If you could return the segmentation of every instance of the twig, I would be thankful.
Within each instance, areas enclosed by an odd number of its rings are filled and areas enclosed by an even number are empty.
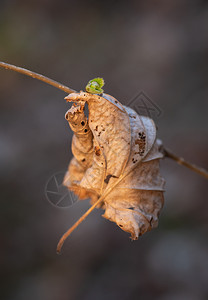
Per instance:
[[[186,161],[182,158],[177,156],[168,150],[164,148],[162,149],[165,157],[170,158],[174,160],[179,164],[184,166],[195,172],[199,174],[207,179],[208,179],[208,171],[202,168],[190,163]]]
[[[9,64],[4,62],[0,62],[0,67],[4,67],[3,68],[12,70],[23,74],[33,78],[37,79],[55,87],[66,92],[67,93],[71,93],[76,92],[76,91],[60,83],[49,78],[45,76],[31,71],[21,67],[18,67],[14,65]]]
[[[60,83],[40,74],[31,71],[20,67],[3,62],[0,62],[0,67],[1,67],[15,71],[44,82],[57,88],[67,93],[71,93],[76,92],[76,91]],[[104,193],[85,213],[61,238],[57,246],[57,253],[60,253],[62,247],[64,243],[64,242],[71,233],[77,228],[79,224],[83,222],[88,215],[95,209],[97,205],[103,201],[103,200],[120,181],[131,171],[130,169],[127,173],[120,177],[114,185],[106,191]],[[188,162],[187,162],[182,158],[177,156],[168,150],[162,147],[161,151],[163,151],[165,157],[170,158],[174,160],[179,164],[184,166],[195,172],[208,179],[208,171],[202,168],[196,166]]]

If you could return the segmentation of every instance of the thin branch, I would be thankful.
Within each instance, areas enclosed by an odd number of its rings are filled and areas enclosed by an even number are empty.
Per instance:
[[[37,79],[55,87],[69,94],[70,93],[76,92],[76,91],[60,83],[49,78],[45,76],[31,71],[23,68],[22,67],[18,67],[14,65],[9,64],[4,62],[0,62],[0,67],[7,69],[14,70],[12,71],[18,72],[33,78]]]
[[[177,162],[178,164],[182,165],[199,174],[207,179],[208,179],[208,171],[202,168],[190,163],[186,161],[182,158],[177,156],[168,150],[163,148],[163,152],[165,157],[170,158]]]

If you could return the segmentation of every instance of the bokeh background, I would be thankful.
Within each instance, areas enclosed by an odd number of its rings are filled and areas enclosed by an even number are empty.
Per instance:
[[[165,205],[161,215],[158,228],[146,234],[137,241],[131,242],[127,234],[118,228],[115,224],[103,219],[101,210],[94,211],[66,242],[61,256],[56,255],[56,245],[60,237],[90,206],[89,201],[79,202],[63,210],[52,206],[47,200],[44,193],[46,183],[53,173],[66,170],[71,154],[70,149],[72,134],[63,116],[70,106],[64,101],[65,93],[38,81],[13,72],[0,69],[0,178],[1,182],[0,207],[0,267],[1,299],[8,300],[92,300],[96,299],[121,300],[131,299],[192,300],[208,299],[208,192],[206,179],[166,158],[161,163],[161,173],[166,179]],[[181,0],[111,1],[1,0],[0,5],[0,59],[44,74],[77,90],[83,89],[88,81],[98,75],[106,79],[105,91],[113,95],[125,105],[142,89],[162,110],[162,116],[154,118],[158,128],[158,135],[167,147],[176,153],[197,164],[208,168],[208,118],[208,1]]]

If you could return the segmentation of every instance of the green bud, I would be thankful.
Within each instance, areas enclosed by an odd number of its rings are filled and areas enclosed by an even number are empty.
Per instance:
[[[103,93],[103,91],[102,87],[104,86],[104,82],[103,78],[95,78],[91,80],[90,80],[87,85],[86,87],[86,91],[93,94],[99,94]]]

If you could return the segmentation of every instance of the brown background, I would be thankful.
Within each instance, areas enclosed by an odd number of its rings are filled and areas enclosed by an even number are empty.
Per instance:
[[[0,177],[1,181],[0,222],[1,233],[0,240],[1,299],[10,300],[73,300],[158,299],[163,300],[208,299],[208,211],[207,180],[167,159],[161,162],[161,171],[166,180],[165,206],[160,217],[159,227],[132,243],[127,235],[114,224],[102,218],[102,210],[95,210],[65,243],[62,256],[57,256],[55,251],[57,242],[62,233],[70,227],[89,206],[89,202],[78,202],[68,209],[57,209],[48,202],[44,194],[45,183],[53,173],[66,170],[71,154],[70,146],[72,134],[63,116],[69,107],[63,99],[65,94],[59,90],[13,72],[1,69],[0,74]],[[208,168],[207,114],[208,110],[208,39],[208,1],[181,0],[169,1],[162,0],[132,1],[128,4],[124,1],[68,1],[42,0],[22,1],[0,1],[0,59],[44,74],[77,90],[83,89],[90,78],[103,76],[106,83],[104,90],[126,105],[133,96],[142,90],[163,110],[162,116],[153,118],[159,128],[158,135],[166,146],[178,154],[197,164]]]

